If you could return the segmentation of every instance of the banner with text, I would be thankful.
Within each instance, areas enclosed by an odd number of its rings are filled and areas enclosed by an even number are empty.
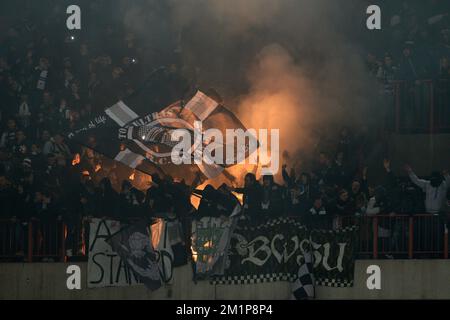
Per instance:
[[[123,286],[134,285],[142,283],[142,273],[140,276],[135,264],[135,269],[130,268],[130,263],[125,263],[119,254],[113,250],[109,242],[114,239],[114,235],[120,234],[121,226],[120,222],[112,220],[92,219],[90,223],[88,259],[88,274],[87,279],[89,288],[113,286]],[[172,239],[166,223],[163,219],[159,219],[150,226],[151,234],[148,235],[151,246],[143,242],[143,237],[131,238],[131,245],[130,238],[122,237],[116,243],[117,248],[119,245],[128,247],[133,246],[139,247],[143,246],[155,254],[155,262],[158,266],[160,280],[164,283],[172,283],[174,256],[170,244],[176,240]],[[152,268],[150,273],[155,274]]]
[[[120,230],[120,222],[111,220],[92,219],[90,223],[88,259],[88,273],[87,278],[88,284],[88,288],[104,287],[111,286],[126,286],[138,283],[138,278],[117,253],[113,251],[111,247],[105,240]]]
[[[313,257],[313,272],[316,280],[315,284],[336,287],[345,287],[353,285],[354,271],[354,244],[356,227],[351,227],[340,230],[308,230],[294,218],[278,218],[259,225],[250,224],[248,220],[240,220],[231,236],[229,255],[229,265],[223,276],[212,277],[212,283],[223,284],[239,284],[264,282],[281,280],[288,281],[295,281],[298,276],[299,267],[305,264],[305,253],[312,249]]]

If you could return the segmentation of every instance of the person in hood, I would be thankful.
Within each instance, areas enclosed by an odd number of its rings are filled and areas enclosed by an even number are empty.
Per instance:
[[[407,172],[412,182],[420,188],[425,194],[425,208],[427,213],[431,213],[435,214],[441,212],[445,204],[447,191],[450,186],[450,177],[448,173],[441,174],[440,172],[432,172],[429,180],[422,179],[418,178],[409,165],[405,165],[405,169]]]

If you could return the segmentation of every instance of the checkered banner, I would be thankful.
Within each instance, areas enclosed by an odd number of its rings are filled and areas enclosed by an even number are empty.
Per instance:
[[[277,218],[258,225],[253,225],[247,220],[240,220],[231,237],[228,259],[228,265],[223,276],[213,277],[212,282],[216,284],[237,284],[279,281],[289,281],[294,282],[298,280],[300,269],[307,264],[311,264],[316,285],[339,287],[353,286],[354,270],[354,252],[356,227],[350,227],[337,231],[329,230],[309,230],[293,218]]]

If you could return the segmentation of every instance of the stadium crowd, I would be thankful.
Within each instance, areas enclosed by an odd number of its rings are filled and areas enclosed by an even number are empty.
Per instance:
[[[434,1],[428,1],[425,11],[420,5],[424,2],[410,1],[400,1],[396,2],[386,1],[381,4],[383,8],[383,27],[378,35],[382,41],[374,41],[375,47],[367,55],[367,67],[370,73],[387,85],[389,80],[395,79],[399,80],[450,79],[449,59],[450,55],[450,28],[449,9],[445,1]],[[380,42],[384,45],[379,46]]]
[[[405,167],[410,179],[402,179],[393,173],[388,158],[383,161],[384,181],[375,184],[368,179],[365,161],[368,154],[365,136],[356,129],[343,128],[334,138],[334,147],[326,151],[317,150],[317,157],[311,163],[312,170],[300,173],[285,165],[282,172],[282,180],[276,182],[273,176],[263,176],[259,182],[254,174],[248,173],[242,186],[223,185],[218,189],[208,184],[202,191],[174,177],[153,175],[150,187],[143,191],[134,186],[128,170],[118,170],[118,164],[86,147],[68,144],[64,133],[86,120],[109,104],[133,92],[146,71],[161,64],[171,65],[171,72],[180,72],[174,53],[160,54],[165,57],[152,60],[155,54],[147,52],[148,48],[140,47],[133,34],[125,32],[116,25],[107,24],[93,35],[59,33],[52,27],[59,22],[50,12],[45,20],[40,20],[35,16],[24,18],[19,25],[10,26],[0,46],[0,219],[17,223],[18,237],[24,237],[27,221],[33,217],[42,221],[65,221],[71,231],[85,217],[109,217],[120,220],[130,218],[168,215],[177,217],[230,216],[240,204],[237,195],[243,194],[241,213],[255,219],[264,219],[271,216],[298,215],[307,225],[323,228],[340,228],[338,216],[358,216],[397,213],[424,213],[437,214],[445,211],[450,181],[447,173],[433,172],[428,179],[419,179],[410,168]],[[419,14],[403,2],[402,14],[391,19],[391,28],[397,30],[391,40],[390,52],[398,51],[398,44],[407,41],[407,46],[400,48],[401,57],[386,53],[381,63],[378,55],[369,54],[367,61],[368,72],[377,77],[388,92],[392,89],[389,84],[392,79],[418,80],[428,76],[449,78],[450,35],[447,12],[438,12],[424,20],[417,19]],[[202,197],[197,210],[191,204],[191,193]]]
[[[448,4],[444,1],[432,0],[430,1],[384,1],[379,4],[383,9],[382,28],[378,33],[374,34],[366,56],[366,66],[370,74],[378,83],[378,91],[383,102],[380,110],[384,115],[386,124],[391,130],[395,127],[405,132],[421,132],[435,129],[428,127],[430,118],[434,117],[434,124],[447,131],[450,126],[450,115],[448,109],[450,98],[450,20]],[[430,114],[430,103],[435,110]],[[397,124],[393,123],[397,116]],[[398,108],[395,112],[393,106]]]

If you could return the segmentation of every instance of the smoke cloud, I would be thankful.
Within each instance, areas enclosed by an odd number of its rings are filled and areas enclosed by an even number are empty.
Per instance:
[[[366,37],[365,21],[366,17],[365,10],[368,4],[364,1],[288,0],[169,0],[162,9],[160,0],[148,0],[124,5],[126,27],[143,41],[154,47],[169,45],[178,50],[183,64],[191,67],[184,70],[187,74],[196,79],[201,87],[214,87],[224,96],[225,104],[236,112],[245,125],[252,128],[280,128],[280,149],[289,152],[291,162],[300,154],[311,154],[317,149],[321,134],[331,132],[341,126],[369,126],[379,121],[377,117],[377,94],[374,83],[365,69],[361,39]]]

